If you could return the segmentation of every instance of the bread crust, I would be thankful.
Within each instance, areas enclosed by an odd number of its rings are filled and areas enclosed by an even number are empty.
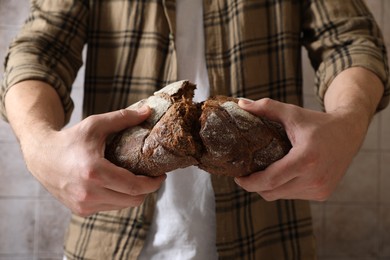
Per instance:
[[[210,173],[221,175],[226,175],[235,177],[242,176],[258,171],[263,170],[269,165],[277,160],[281,159],[290,150],[291,146],[286,134],[281,126],[264,118],[257,117],[242,109],[238,105],[238,99],[220,96],[207,100],[203,105],[200,120],[201,127],[200,134],[205,150],[200,159],[199,167]]]
[[[264,169],[272,163],[282,158],[291,148],[291,144],[282,126],[278,123],[252,115],[238,106],[238,99],[224,96],[213,97],[201,103],[194,103],[192,100],[194,92],[196,86],[188,81],[180,81],[169,85],[157,92],[152,96],[133,105],[127,109],[133,109],[146,104],[152,108],[152,115],[142,124],[125,130],[115,135],[106,148],[106,158],[115,164],[137,174],[151,176],[158,176],[176,169],[195,165],[211,174],[223,175],[235,177],[247,175]]]

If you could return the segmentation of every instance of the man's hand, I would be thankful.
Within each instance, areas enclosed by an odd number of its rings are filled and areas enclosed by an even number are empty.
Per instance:
[[[246,110],[256,115],[260,115],[283,123],[293,147],[285,157],[271,165],[263,171],[252,174],[246,177],[237,178],[236,182],[247,191],[259,193],[265,199],[270,201],[278,199],[295,199],[324,200],[329,196],[345,173],[354,156],[358,150],[365,134],[365,129],[351,129],[358,124],[354,123],[359,118],[352,118],[342,113],[326,113],[313,111],[301,108],[297,106],[286,104],[269,99],[263,99],[250,103],[244,100],[240,100],[239,105]]]
[[[142,176],[137,176],[128,171],[113,164],[104,158],[105,143],[108,136],[123,129],[139,124],[151,114],[148,107],[138,110],[121,110],[99,115],[90,116],[71,128],[62,129],[64,122],[64,112],[58,95],[53,88],[45,83],[37,81],[26,81],[17,84],[9,90],[6,96],[6,106],[8,119],[19,141],[29,171],[42,183],[45,188],[76,214],[83,216],[87,216],[97,212],[126,208],[140,205],[148,194],[157,190],[165,179],[165,175],[154,178]]]
[[[281,122],[285,128],[293,147],[285,157],[271,165],[263,171],[255,173],[247,177],[236,178],[236,182],[247,191],[259,193],[265,200],[288,199],[301,199],[322,201],[328,198],[346,172],[349,166],[364,140],[370,122],[376,110],[384,89],[382,82],[375,74],[363,68],[355,67],[343,71],[332,81],[324,98],[325,112],[317,112],[267,99],[250,102],[246,100],[240,100],[239,105],[244,109],[256,115],[263,116],[272,120]]]
[[[49,131],[42,140],[32,140],[27,144],[22,144],[24,156],[29,170],[49,191],[75,213],[82,216],[86,216],[101,211],[112,210],[130,207],[139,206],[148,194],[157,190],[166,176],[153,178],[142,176],[137,176],[126,170],[116,166],[104,158],[105,141],[109,134],[140,123],[151,113],[147,108],[141,111],[122,110],[104,114],[91,116],[71,128],[58,131]]]

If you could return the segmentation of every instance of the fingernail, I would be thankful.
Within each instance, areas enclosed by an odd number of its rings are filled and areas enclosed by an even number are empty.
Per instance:
[[[137,112],[140,114],[145,114],[149,112],[149,107],[146,105],[145,105],[141,106],[141,107],[137,109]]]
[[[234,178],[235,183],[239,186],[241,187],[240,182],[238,178]]]
[[[239,98],[239,103],[241,103],[243,105],[248,105],[254,102],[253,100],[245,98]]]

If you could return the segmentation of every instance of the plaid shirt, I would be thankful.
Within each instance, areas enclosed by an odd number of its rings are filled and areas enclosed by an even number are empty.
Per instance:
[[[212,94],[243,96],[253,99],[267,97],[298,105],[302,105],[301,46],[306,46],[316,74],[316,91],[321,101],[329,84],[338,73],[347,68],[355,66],[365,67],[378,75],[386,87],[379,109],[384,107],[389,101],[388,73],[385,48],[381,34],[373,18],[362,1],[358,0],[243,0],[237,1],[215,0],[204,0],[205,53]],[[119,109],[148,96],[157,89],[178,79],[175,46],[175,0],[169,0],[89,0],[34,0],[31,15],[10,49],[7,57],[5,76],[1,91],[2,111],[4,117],[4,96],[8,88],[18,82],[29,79],[41,80],[49,83],[59,92],[68,120],[73,107],[70,96],[71,86],[82,63],[82,51],[84,44],[88,45],[85,79],[84,116]],[[256,194],[243,191],[229,178],[211,176],[216,200],[217,230],[217,247],[220,259],[315,259],[314,243],[308,202],[289,200],[266,202]],[[157,196],[152,193],[141,207],[99,213],[87,218],[73,216],[66,238],[65,253],[68,259],[135,259],[141,250],[150,225]]]

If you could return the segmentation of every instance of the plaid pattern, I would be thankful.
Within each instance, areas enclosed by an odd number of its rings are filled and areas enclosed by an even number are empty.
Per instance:
[[[385,49],[381,34],[373,18],[361,0],[236,0],[203,1],[206,48],[206,60],[212,94],[222,94],[247,97],[253,99],[268,97],[298,105],[302,105],[301,50],[302,44],[307,48],[313,66],[316,71],[317,95],[322,99],[330,82],[341,71],[352,66],[362,66],[376,73],[382,80],[386,88],[378,110],[387,105],[389,99],[388,72]],[[89,0],[32,0],[31,16],[9,50],[3,84],[0,90],[2,113],[5,117],[3,100],[8,88],[20,81],[30,79],[42,80],[49,83],[59,92],[68,119],[73,107],[70,97],[71,85],[82,62],[81,55],[84,44],[88,44],[85,85],[84,116],[109,111],[124,107],[148,96],[158,88],[177,80],[175,44],[175,0],[169,0]],[[211,176],[216,198],[217,230],[217,247],[220,259],[315,259],[314,244],[308,201],[288,201],[266,202],[257,195],[243,191],[229,178]],[[116,211],[99,213],[87,218],[73,216],[66,238],[65,252],[68,259],[136,259],[142,247],[152,219],[156,196],[152,193],[141,207]]]
[[[217,224],[217,246],[219,259],[273,259],[277,260],[282,259],[315,259],[315,250],[309,204],[303,201],[283,200],[271,203],[264,201],[261,197],[254,193],[249,193],[239,188],[231,178],[225,178],[216,176],[212,176],[212,181],[215,193],[216,202]]]

